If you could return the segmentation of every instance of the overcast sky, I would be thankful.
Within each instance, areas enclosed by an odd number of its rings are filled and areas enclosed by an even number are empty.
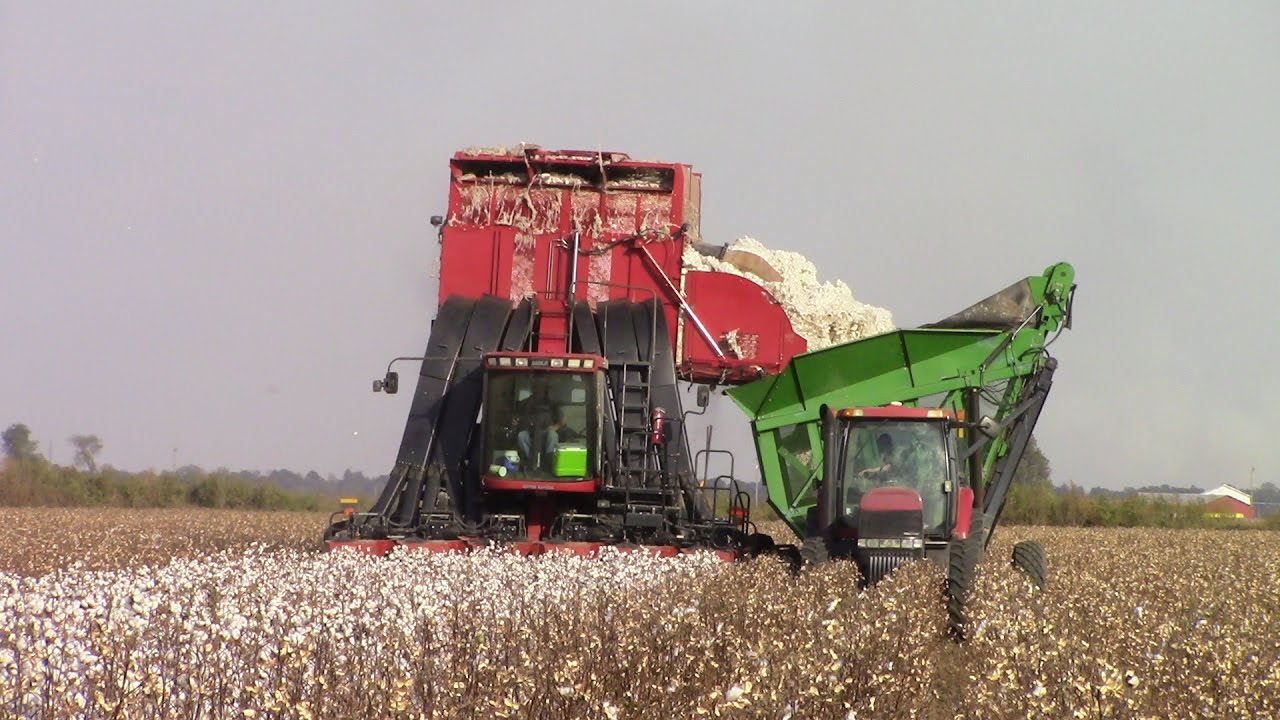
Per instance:
[[[922,4],[606,3],[21,3],[0,0],[0,426],[25,421],[55,460],[69,462],[71,433],[100,434],[105,462],[133,469],[186,463],[237,468],[386,472],[393,463],[410,394],[374,395],[368,385],[392,356],[422,351],[434,307],[436,243],[427,219],[445,209],[448,156],[465,145],[534,142],[546,147],[597,148],[692,164],[704,174],[703,233],[715,242],[750,233],[772,247],[800,251],[906,326],[933,321],[1057,260],[1075,263],[1079,285],[1075,328],[1054,345],[1061,364],[1038,434],[1058,479],[1083,485],[1200,484],[1280,481],[1280,384],[1275,379],[1274,279],[1280,261],[1280,7],[1275,3]],[[720,411],[717,437],[747,436],[747,425],[732,407]]]

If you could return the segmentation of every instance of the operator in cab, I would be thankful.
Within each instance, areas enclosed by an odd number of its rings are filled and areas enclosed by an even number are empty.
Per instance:
[[[911,487],[919,487],[926,478],[945,478],[945,469],[938,454],[939,448],[932,443],[927,442],[923,433],[912,432],[904,444],[897,448],[890,433],[880,433],[875,441],[881,463],[869,467],[865,467],[858,471],[858,476],[876,479],[883,483],[899,484]]]
[[[525,429],[518,432],[517,445],[522,457],[532,465],[540,469],[548,468],[553,457],[560,445],[560,435],[565,426],[565,413],[561,406],[552,406],[549,415],[537,417],[533,430]],[[545,418],[550,418],[545,422],[540,422]]]
[[[888,433],[879,433],[876,442],[876,447],[878,452],[879,464],[872,466],[865,467],[857,471],[857,475],[862,478],[875,478],[883,480],[888,480],[888,473],[892,470],[896,471],[895,474],[900,474],[905,471],[907,461],[903,458],[894,454],[894,446],[892,438]]]
[[[947,476],[945,462],[936,443],[927,442],[927,429],[922,426],[916,431],[909,431],[906,441],[895,444],[893,436],[883,431],[876,438],[874,453],[866,453],[869,457],[860,458],[860,468],[855,466],[850,489],[858,496],[876,486],[894,485],[914,489],[920,494],[924,511],[925,532],[941,529],[947,508],[942,486]]]
[[[517,434],[517,445],[524,470],[545,469],[550,467],[551,458],[559,447],[561,432],[565,426],[565,413],[563,407],[553,404],[549,396],[548,384],[540,379],[534,385],[530,396],[517,403],[517,410],[520,429]]]

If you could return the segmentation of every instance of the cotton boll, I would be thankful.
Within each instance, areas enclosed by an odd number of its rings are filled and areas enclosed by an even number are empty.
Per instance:
[[[732,244],[729,248],[753,253],[765,259],[782,277],[781,282],[768,282],[723,261],[700,254],[690,245],[685,246],[683,261],[687,269],[729,273],[754,280],[769,290],[783,306],[796,332],[806,339],[810,352],[894,330],[891,313],[886,309],[866,304],[856,300],[849,286],[842,280],[823,282],[819,280],[816,266],[801,254],[789,251],[771,250],[754,238],[744,236]]]

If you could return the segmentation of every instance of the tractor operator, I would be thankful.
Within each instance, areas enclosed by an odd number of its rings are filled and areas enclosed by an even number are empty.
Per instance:
[[[533,394],[523,402],[519,415],[524,426],[517,434],[517,445],[523,464],[529,469],[550,467],[551,459],[559,446],[561,432],[565,426],[565,413],[563,407],[550,404],[546,385],[540,383],[534,386]]]
[[[901,468],[905,465],[902,459],[894,456],[894,446],[892,438],[888,433],[882,433],[877,437],[876,445],[881,461],[880,465],[864,468],[856,474],[860,477],[865,478],[878,477],[885,478],[888,471]]]
[[[937,448],[929,448],[920,436],[913,434],[907,446],[895,448],[893,438],[887,433],[882,433],[877,437],[876,445],[881,461],[881,465],[864,468],[856,474],[859,479],[873,479],[885,484],[900,484],[918,491],[923,502],[925,533],[940,529],[945,516],[946,508],[942,485],[946,474],[941,458],[937,457]]]

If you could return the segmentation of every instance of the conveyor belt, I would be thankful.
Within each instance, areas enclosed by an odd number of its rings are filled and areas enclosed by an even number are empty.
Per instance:
[[[432,326],[396,462],[387,484],[370,512],[387,518],[393,524],[406,525],[412,518],[417,507],[409,498],[419,496],[428,457],[434,444],[444,399],[475,301],[460,297],[451,297],[442,305]]]
[[[466,508],[471,490],[479,479],[474,467],[464,463],[482,403],[484,386],[482,362],[484,354],[495,351],[503,337],[512,310],[509,301],[492,296],[484,296],[475,303],[454,371],[454,380],[447,391],[444,409],[450,421],[442,423],[438,433],[438,447],[431,463],[440,465],[439,473],[428,474],[432,479],[422,496],[423,506],[432,508],[438,489],[436,477],[443,477],[453,508]],[[464,477],[463,467],[470,468],[470,477]]]
[[[388,482],[371,512],[386,517],[392,526],[413,527],[418,523],[422,506],[433,507],[442,479],[455,507],[461,507],[467,484],[460,472],[479,410],[483,385],[481,363],[483,354],[496,349],[506,330],[511,310],[508,301],[489,296],[476,300],[455,296],[447,299],[441,307],[432,328],[395,466]],[[526,324],[531,312],[522,304]],[[446,412],[451,422],[441,422]]]
[[[595,315],[587,302],[576,302],[571,312],[572,328],[576,351],[606,357]],[[608,416],[602,419],[602,436],[603,456],[608,464],[612,464],[617,452],[616,417],[612,404],[606,403],[605,406]]]

